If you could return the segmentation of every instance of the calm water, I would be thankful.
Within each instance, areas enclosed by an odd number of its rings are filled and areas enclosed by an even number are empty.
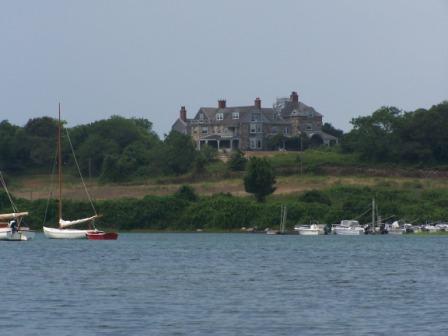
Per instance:
[[[448,335],[448,266],[447,251],[448,237],[386,236],[369,236],[353,237],[331,236],[314,237],[253,235],[249,234],[122,234],[118,241],[48,240],[41,235],[31,242],[0,242],[1,259],[0,335],[258,335]]]

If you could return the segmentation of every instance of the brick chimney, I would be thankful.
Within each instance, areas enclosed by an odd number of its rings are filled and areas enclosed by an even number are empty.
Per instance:
[[[299,101],[299,97],[296,91],[294,91],[291,93],[290,100],[290,101],[294,103],[298,103]]]
[[[226,101],[227,100],[222,99],[218,100],[218,108],[226,108]]]
[[[185,122],[187,121],[187,111],[185,107],[186,106],[181,106],[180,113],[180,119]]]
[[[254,102],[254,104],[257,109],[261,109],[261,99],[258,97],[257,97]]]

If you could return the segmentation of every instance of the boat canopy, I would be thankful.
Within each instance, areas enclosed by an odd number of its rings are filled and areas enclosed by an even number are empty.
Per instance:
[[[11,220],[11,219],[23,217],[29,214],[28,212],[16,212],[18,213],[1,214],[0,215],[0,220]]]
[[[72,221],[68,221],[61,219],[59,220],[59,224],[61,228],[64,228],[91,221],[99,217],[98,215],[94,215],[94,216],[86,218],[76,220]]]

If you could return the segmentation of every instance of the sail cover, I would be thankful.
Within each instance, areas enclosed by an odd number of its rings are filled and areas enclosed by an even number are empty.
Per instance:
[[[60,227],[63,228],[69,227],[75,225],[80,224],[91,221],[98,217],[97,215],[90,217],[76,220],[72,221],[68,221],[61,219],[59,221]]]
[[[10,220],[16,218],[22,217],[27,215],[30,213],[26,212],[18,212],[18,213],[0,214],[0,220]]]

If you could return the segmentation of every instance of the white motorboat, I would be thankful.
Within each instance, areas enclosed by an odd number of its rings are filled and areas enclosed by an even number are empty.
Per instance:
[[[340,235],[360,235],[365,233],[365,229],[361,226],[357,220],[342,220],[339,225],[335,225],[333,229],[335,234]]]
[[[435,225],[428,224],[423,226],[422,231],[430,233],[436,233],[441,231],[441,228],[436,225]]]
[[[322,234],[324,233],[322,229],[316,224],[312,224],[310,225],[301,225],[295,226],[294,230],[298,232],[299,235],[313,235],[313,236],[317,235]]]
[[[392,234],[399,235],[404,233],[405,232],[404,228],[400,227],[399,223],[398,221],[394,221],[391,225],[387,230],[388,235],[389,234]]]

